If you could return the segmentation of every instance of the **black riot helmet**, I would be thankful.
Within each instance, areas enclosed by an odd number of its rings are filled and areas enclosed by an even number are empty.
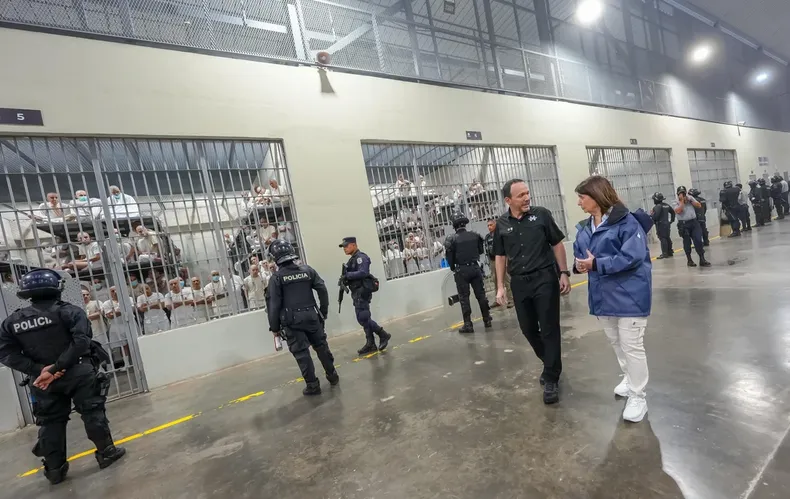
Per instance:
[[[762,178],[762,177],[757,180],[759,181],[757,181],[760,186],[766,186],[766,182],[765,178]]]
[[[749,186],[753,188],[757,185],[758,182],[755,180],[750,180],[748,183]]]
[[[459,212],[455,212],[451,218],[452,225],[454,229],[464,228],[469,222],[469,220],[464,214]]]
[[[655,203],[658,204],[662,203],[665,199],[664,195],[660,192],[657,192],[653,194],[652,198]]]
[[[39,269],[26,273],[20,280],[17,296],[23,299],[31,299],[32,301],[58,299],[60,298],[63,287],[63,278],[56,272],[49,269]]]
[[[781,179],[776,175],[772,177],[771,178],[771,183],[777,183],[781,181]]]
[[[687,193],[694,197],[696,197],[701,196],[701,192],[698,190],[700,189],[692,188]]]
[[[741,183],[737,183],[736,185],[735,183],[735,187],[737,187],[737,188],[742,190],[743,189],[743,185]]]
[[[677,189],[676,193],[679,194],[686,194],[687,192],[687,190],[685,186],[681,185],[682,186],[678,186]]]
[[[723,183],[723,187],[726,188],[732,188],[733,186],[733,185],[732,181],[726,181]]]
[[[271,244],[268,251],[271,256],[277,265],[282,265],[286,263],[297,259],[298,257],[291,243],[284,240],[276,239]]]

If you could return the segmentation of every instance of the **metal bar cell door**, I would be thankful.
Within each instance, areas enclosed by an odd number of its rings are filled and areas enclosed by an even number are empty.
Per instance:
[[[670,199],[674,197],[674,188],[669,149],[587,147],[590,175],[597,174],[608,178],[628,208],[634,210],[641,207],[646,211],[652,209],[653,203],[651,199],[654,193],[659,192],[663,193],[666,198]]]
[[[689,149],[688,156],[692,181],[692,187],[699,189],[703,196],[708,202],[708,208],[718,208],[719,204],[718,193],[723,187],[724,181],[738,182],[737,159],[735,150]]]

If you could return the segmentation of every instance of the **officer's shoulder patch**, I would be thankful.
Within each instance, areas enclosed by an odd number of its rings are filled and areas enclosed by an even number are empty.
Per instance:
[[[358,257],[357,260],[357,264],[362,264],[363,260],[361,257]]]

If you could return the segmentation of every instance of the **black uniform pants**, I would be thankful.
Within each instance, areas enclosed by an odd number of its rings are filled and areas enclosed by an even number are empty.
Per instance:
[[[763,216],[763,223],[770,223],[772,214],[771,201],[770,199],[765,199],[761,205]]]
[[[728,207],[723,207],[728,221],[731,227],[733,233],[740,233],[740,224],[738,215],[739,213],[739,207],[732,208]]]
[[[316,353],[327,375],[331,374],[335,371],[333,355],[330,351],[324,327],[317,312],[313,311],[295,312],[295,324],[285,327],[286,339],[289,349],[296,360],[302,375],[306,383],[311,384],[318,382],[315,372],[315,367],[309,350],[311,346]]]
[[[755,221],[757,226],[762,226],[765,224],[764,215],[762,204],[757,203],[753,203],[752,205],[755,216]]]
[[[786,215],[790,214],[790,202],[789,198],[790,192],[786,192],[781,194],[782,205],[784,210],[784,214]]]
[[[532,347],[538,358],[542,360],[544,365],[543,376],[547,382],[558,382],[562,369],[561,350],[560,311],[560,292],[559,281],[554,265],[526,275],[511,275],[511,287],[513,292],[515,308],[520,328]]]
[[[39,428],[38,441],[33,450],[34,455],[44,458],[48,468],[52,469],[60,467],[66,462],[67,454],[66,429],[72,407],[72,401],[77,412],[81,415],[87,436],[94,444],[99,451],[103,451],[113,443],[105,408],[106,397],[101,397],[95,369],[87,359],[84,364],[78,364],[69,369],[62,378],[53,382],[47,389],[43,391],[30,385],[30,390],[33,397],[33,412],[36,423]]]
[[[751,220],[748,205],[738,205],[739,212],[738,216],[741,222],[743,230],[751,229]]]
[[[773,199],[775,207],[777,211],[777,218],[779,219],[783,219],[785,215],[784,204],[780,194],[780,196],[778,197],[774,197]]]
[[[700,225],[701,235],[704,247],[705,246],[709,246],[710,242],[709,241],[709,233],[706,220],[702,220],[698,219],[697,221]]]
[[[465,324],[471,324],[470,284],[479,304],[484,321],[490,319],[490,307],[485,292],[483,271],[478,264],[473,265],[459,265],[454,273],[454,277],[459,297],[463,318]]]
[[[680,234],[683,239],[683,247],[687,258],[691,258],[691,248],[693,243],[694,248],[699,256],[700,260],[704,260],[704,250],[701,226],[699,222],[696,220],[678,221],[678,229]]]
[[[373,320],[371,313],[370,306],[372,299],[372,292],[362,289],[352,291],[353,302],[355,309],[355,315],[358,322],[365,332],[366,340],[367,344],[375,344],[375,340],[374,333],[381,335],[382,328]]]
[[[656,225],[656,233],[659,239],[661,246],[661,250],[663,255],[673,255],[673,250],[671,236],[671,224],[668,222],[658,222]]]

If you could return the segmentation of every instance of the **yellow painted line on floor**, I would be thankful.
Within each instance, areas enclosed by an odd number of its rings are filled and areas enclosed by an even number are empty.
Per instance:
[[[229,401],[226,405],[236,404],[250,400],[250,399],[262,396],[266,392],[262,391],[261,391],[254,393],[243,396],[233,400]]]
[[[409,343],[414,343],[425,340],[426,339],[431,337],[431,335],[426,335],[424,336],[420,336],[409,340]]]
[[[200,414],[193,414],[164,424],[148,430],[144,431],[142,435],[149,435],[168,428],[178,425],[191,420],[198,416]],[[264,394],[261,391],[260,394]]]

